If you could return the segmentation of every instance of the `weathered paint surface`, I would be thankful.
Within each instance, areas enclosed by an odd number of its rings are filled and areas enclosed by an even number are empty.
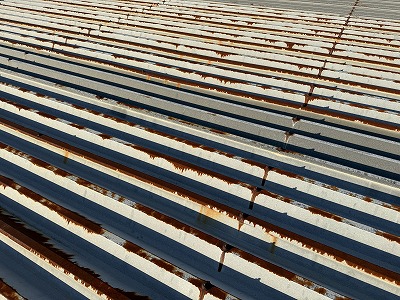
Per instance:
[[[400,26],[397,1],[318,1],[245,1],[150,0],[146,1],[2,0],[0,7],[0,299],[29,299],[84,299],[396,299],[400,293]]]

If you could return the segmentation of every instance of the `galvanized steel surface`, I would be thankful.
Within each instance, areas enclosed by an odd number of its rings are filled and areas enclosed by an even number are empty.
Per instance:
[[[395,1],[292,1],[110,1],[2,0],[0,4],[0,251],[0,295],[8,299],[100,298],[121,299],[395,299],[400,295],[400,68],[400,25]]]

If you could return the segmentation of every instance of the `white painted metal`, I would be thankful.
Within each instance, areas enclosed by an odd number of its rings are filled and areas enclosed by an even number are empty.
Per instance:
[[[377,8],[375,2],[366,0],[328,2],[292,1],[208,1],[182,0],[150,1],[4,0],[0,2],[0,218],[0,297],[13,299],[34,298],[53,299],[56,294],[61,298],[160,299],[396,299],[400,293],[400,70],[400,26],[394,2],[383,1]],[[48,291],[43,282],[53,282]],[[24,275],[19,269],[33,270]]]

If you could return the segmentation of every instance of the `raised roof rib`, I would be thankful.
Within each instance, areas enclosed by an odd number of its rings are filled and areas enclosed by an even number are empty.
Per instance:
[[[158,0],[134,1],[78,0],[1,0],[0,9],[0,298],[13,299],[244,299],[397,299],[400,293],[400,37],[399,1],[345,0],[338,1]]]

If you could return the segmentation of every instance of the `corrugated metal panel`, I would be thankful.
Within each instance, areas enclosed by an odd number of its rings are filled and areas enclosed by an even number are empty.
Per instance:
[[[312,3],[307,1],[233,2],[175,1],[104,1],[2,0],[0,4],[0,202],[0,293],[4,298],[52,299],[56,298],[163,299],[397,299],[400,294],[400,162],[400,51],[400,23],[396,20],[396,2],[378,2],[366,0]]]

